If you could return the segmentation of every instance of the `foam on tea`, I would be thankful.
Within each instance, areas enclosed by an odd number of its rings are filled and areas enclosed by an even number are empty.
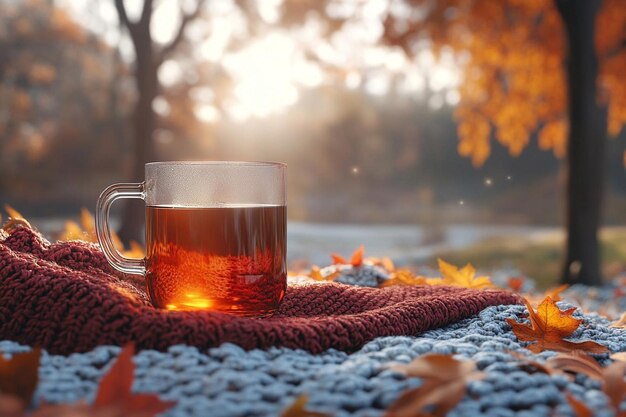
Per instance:
[[[286,207],[271,205],[239,205],[231,206],[202,208],[154,206],[146,206],[147,285],[151,298],[156,306],[172,310],[212,310],[247,316],[260,316],[270,314],[275,311],[284,295],[286,287],[286,267],[285,263],[286,237]]]

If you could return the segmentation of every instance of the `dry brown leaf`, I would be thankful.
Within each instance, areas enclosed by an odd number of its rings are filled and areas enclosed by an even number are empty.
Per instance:
[[[426,278],[422,276],[417,276],[407,269],[400,269],[402,270],[397,270],[391,274],[390,278],[382,283],[380,286],[385,287],[397,285],[403,286],[420,285],[426,285],[427,283]]]
[[[4,208],[9,217],[9,218],[17,220],[25,220],[24,216],[8,204],[4,204]]]
[[[119,412],[120,416],[137,417],[150,417],[155,416],[167,410],[176,404],[176,402],[170,401],[163,401],[155,394],[138,394],[131,391],[133,380],[135,366],[132,360],[134,353],[134,346],[131,344],[123,348],[113,365],[101,380],[99,386],[95,400],[91,407],[92,409],[101,410],[111,409]]]
[[[581,351],[574,351],[567,353],[562,353],[550,358],[546,362],[546,366],[552,369],[574,374],[582,374],[594,379],[601,380],[603,377],[603,369],[593,357]]]
[[[574,411],[575,417],[592,417],[594,412],[590,409],[582,402],[577,399],[569,393],[567,393],[566,396],[568,402],[573,411]]]
[[[306,409],[306,405],[308,401],[308,397],[306,394],[302,394],[294,400],[292,404],[282,411],[280,415],[282,417],[331,417],[331,414],[327,413],[312,411]]]
[[[610,358],[614,360],[619,361],[626,362],[626,352],[617,352],[619,353],[614,353],[610,355]]]
[[[593,341],[575,342],[564,340],[564,338],[569,336],[578,328],[582,321],[571,317],[576,308],[561,311],[556,304],[550,297],[546,297],[535,311],[527,300],[524,300],[529,313],[529,318],[531,322],[530,326],[516,321],[510,318],[506,320],[519,340],[533,343],[526,347],[533,352],[538,353],[545,350],[552,350],[566,352],[576,350],[580,350],[592,353],[604,353],[608,352],[608,348]]]
[[[15,396],[6,394],[0,393],[0,416],[5,417],[23,417],[24,415],[25,405],[22,400]]]
[[[38,382],[38,371],[41,354],[41,350],[36,348],[28,352],[14,354],[9,360],[0,354],[0,393],[18,398],[23,403],[24,407],[29,405]]]
[[[603,369],[603,376],[604,382],[603,389],[605,393],[609,398],[611,404],[615,410],[619,410],[621,404],[626,394],[626,383],[624,380],[624,374],[626,370],[626,362],[617,361]]]
[[[562,300],[561,293],[566,290],[569,286],[568,284],[564,284],[546,291],[544,294],[544,298],[550,297],[553,301],[557,302]]]
[[[455,359],[452,355],[428,354],[417,358],[407,365],[393,365],[392,369],[405,373],[406,375],[423,379],[423,384],[419,387],[406,390],[400,396],[389,408],[385,415],[389,417],[410,417],[430,415],[441,417],[456,406],[466,393],[466,384],[468,380],[481,378],[482,374],[476,371],[474,362]],[[432,408],[426,415],[425,411],[426,407]]]
[[[617,321],[616,321],[609,326],[609,327],[613,328],[626,329],[626,312],[624,312]]]
[[[442,275],[442,278],[428,278],[427,283],[431,285],[445,285],[479,289],[493,287],[491,280],[486,276],[475,277],[476,269],[469,263],[460,269],[455,266],[448,263],[441,259],[438,259],[439,270]]]

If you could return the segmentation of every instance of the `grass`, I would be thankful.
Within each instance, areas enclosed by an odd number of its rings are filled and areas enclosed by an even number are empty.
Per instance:
[[[563,233],[538,233],[529,237],[505,236],[483,240],[467,248],[438,254],[442,258],[455,264],[464,264],[469,262],[482,269],[493,269],[511,267],[518,269],[521,273],[534,279],[539,289],[546,289],[558,284],[560,276],[564,254],[564,245],[565,239]],[[626,228],[613,227],[602,230],[601,235],[601,253],[603,274],[606,279],[613,278],[626,270]],[[432,258],[429,263],[436,261]]]

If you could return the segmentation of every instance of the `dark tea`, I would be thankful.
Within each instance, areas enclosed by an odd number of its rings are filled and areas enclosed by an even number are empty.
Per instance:
[[[285,263],[286,237],[286,207],[269,205],[253,206],[242,206],[203,208],[146,206],[146,273],[147,287],[154,305],[170,310],[213,310],[245,316],[259,316],[268,315],[275,311],[284,295],[286,288],[286,267]]]

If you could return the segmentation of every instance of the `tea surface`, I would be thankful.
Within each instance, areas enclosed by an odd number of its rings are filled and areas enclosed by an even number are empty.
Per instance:
[[[156,306],[172,310],[212,310],[247,316],[261,316],[271,314],[278,306],[286,290],[286,268],[285,261],[286,239],[286,206],[243,206],[204,208],[192,208],[148,206],[146,210],[147,286],[152,301]]]

